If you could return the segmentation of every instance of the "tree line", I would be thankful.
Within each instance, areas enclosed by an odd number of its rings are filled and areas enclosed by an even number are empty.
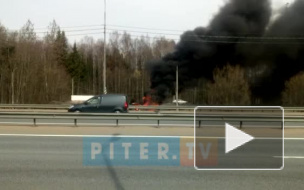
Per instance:
[[[103,58],[104,54],[103,50],[105,44],[103,40],[95,40],[91,37],[86,36],[77,43],[72,44],[68,42],[67,34],[54,21],[49,25],[48,30],[43,37],[39,37],[35,32],[33,22],[29,21],[18,31],[11,31],[0,24],[0,103],[14,103],[18,104],[31,103],[57,103],[68,102],[72,94],[86,95],[103,94]],[[145,63],[150,60],[157,59],[172,51],[175,45],[174,41],[163,37],[155,38],[144,36],[134,39],[126,31],[122,34],[115,32],[111,32],[106,44],[107,80],[107,91],[110,93],[123,93],[137,101],[140,101],[145,92],[149,89],[149,75],[145,68]]]
[[[104,41],[85,36],[78,43],[70,44],[66,34],[54,21],[49,25],[48,30],[42,38],[35,33],[33,22],[28,21],[19,31],[11,31],[0,24],[0,103],[30,104],[49,103],[69,103],[71,95],[94,95],[103,93],[103,73]],[[175,41],[163,37],[153,38],[147,35],[135,38],[126,32],[122,34],[115,32],[110,33],[106,44],[107,80],[107,92],[112,93],[121,93],[126,94],[137,102],[141,101],[146,91],[150,90],[150,83],[149,74],[145,66],[148,61],[160,59],[167,54],[174,51]],[[180,93],[179,97],[193,104],[210,105],[259,105],[258,100],[252,97],[245,70],[238,66],[227,65],[223,68],[216,68],[213,74],[213,82],[205,79],[198,79],[196,85],[189,88]],[[303,92],[304,74],[300,73],[286,82],[286,88],[282,93],[282,104],[290,106],[304,106]],[[170,96],[168,102],[172,101]]]

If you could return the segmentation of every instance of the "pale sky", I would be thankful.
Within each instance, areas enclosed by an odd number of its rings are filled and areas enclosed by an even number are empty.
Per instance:
[[[171,38],[178,39],[182,31],[193,29],[198,26],[206,26],[212,17],[217,13],[219,8],[228,0],[107,0],[107,22],[109,29],[125,30],[135,36],[145,35],[145,33],[150,33],[149,36],[159,36],[162,34],[150,34],[153,33],[169,33],[175,35],[166,35],[167,38]],[[104,0],[0,0],[0,23],[10,29],[19,29],[25,24],[28,19],[31,20],[38,32],[44,32],[51,21],[55,19],[59,26],[66,31],[73,30],[67,33],[70,43],[77,41],[88,34],[96,39],[103,38],[102,29],[104,17],[103,13],[104,7]],[[272,0],[276,8],[294,0]],[[158,29],[162,30],[149,30],[134,28],[131,27]],[[166,29],[173,31],[165,31]],[[132,28],[125,28],[127,26]]]

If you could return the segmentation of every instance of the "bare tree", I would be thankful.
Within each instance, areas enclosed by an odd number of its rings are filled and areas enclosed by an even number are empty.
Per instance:
[[[175,42],[172,40],[167,40],[167,39],[163,37],[161,38],[156,38],[154,42],[153,43],[153,54],[155,58],[161,58],[167,54],[173,51],[175,46]]]
[[[290,79],[285,85],[285,89],[282,93],[282,101],[283,105],[288,106],[303,106],[304,104],[304,73],[302,72],[298,74]]]
[[[237,66],[233,67],[233,66],[228,65],[221,69],[217,68],[214,72],[213,76],[214,82],[208,83],[207,88],[207,100],[208,104],[213,105],[250,105],[250,94],[249,85],[245,76],[245,72],[241,67]]]

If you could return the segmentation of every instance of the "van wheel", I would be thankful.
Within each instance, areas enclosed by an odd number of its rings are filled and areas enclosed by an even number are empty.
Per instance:
[[[73,113],[80,113],[80,110],[77,110]]]
[[[115,113],[118,114],[122,112],[120,110],[116,110]]]

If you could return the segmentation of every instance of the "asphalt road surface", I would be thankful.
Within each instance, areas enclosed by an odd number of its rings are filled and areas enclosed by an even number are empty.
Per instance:
[[[82,159],[82,149],[83,145],[81,136],[39,136],[28,135],[30,136],[1,135],[0,138],[0,179],[1,189],[237,189],[277,189],[303,189],[304,163],[304,139],[299,138],[285,139],[285,168],[281,171],[196,171],[193,167],[181,166],[164,166],[160,167],[154,166],[147,167],[139,166],[135,167],[121,166],[83,166]]]

